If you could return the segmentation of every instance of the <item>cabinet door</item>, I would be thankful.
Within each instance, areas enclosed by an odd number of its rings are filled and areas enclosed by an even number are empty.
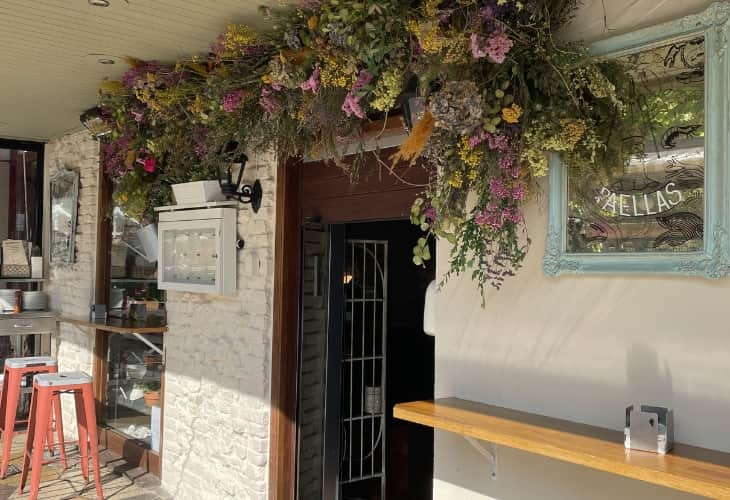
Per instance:
[[[222,219],[200,221],[166,222],[160,224],[160,255],[159,284],[161,289],[197,292],[221,292],[222,261],[221,256],[221,239]]]

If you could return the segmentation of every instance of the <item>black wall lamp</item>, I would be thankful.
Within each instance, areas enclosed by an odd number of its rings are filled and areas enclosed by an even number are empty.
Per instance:
[[[250,204],[253,211],[257,213],[260,209],[263,195],[262,186],[259,180],[255,180],[253,184],[246,184],[242,185],[243,174],[248,158],[244,153],[239,153],[230,163],[226,161],[219,170],[219,184],[223,195],[228,199],[235,199],[242,203]],[[231,141],[225,147],[226,158],[237,150],[239,146],[237,142]]]
[[[105,120],[99,107],[93,107],[83,112],[80,117],[81,122],[87,130],[91,133],[94,138],[99,139],[99,138],[109,134],[112,130],[108,122]]]

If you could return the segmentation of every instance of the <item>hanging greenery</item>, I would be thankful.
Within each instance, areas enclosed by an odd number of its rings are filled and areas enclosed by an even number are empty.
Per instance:
[[[414,264],[421,265],[430,258],[427,238],[442,237],[454,244],[449,275],[470,271],[483,293],[487,285],[498,287],[521,266],[529,246],[521,207],[535,178],[547,174],[549,152],[557,153],[572,169],[601,160],[606,165],[620,165],[630,152],[620,138],[641,136],[628,113],[631,87],[626,71],[615,63],[590,59],[583,44],[562,42],[555,34],[573,16],[578,0],[303,0],[299,6],[278,11],[261,9],[271,28],[258,32],[244,25],[232,25],[211,45],[209,54],[168,64],[134,60],[120,82],[104,81],[100,88],[100,105],[114,128],[110,139],[103,144],[103,163],[116,184],[116,199],[131,215],[152,217],[152,207],[169,202],[169,184],[215,177],[218,163],[228,159],[221,152],[232,138],[248,150],[273,149],[281,156],[304,155],[316,158],[337,158],[338,146],[357,138],[363,125],[401,108],[406,97],[416,94],[425,110],[393,161],[417,161],[431,172],[431,183],[412,208],[412,221],[426,233],[414,249]]]

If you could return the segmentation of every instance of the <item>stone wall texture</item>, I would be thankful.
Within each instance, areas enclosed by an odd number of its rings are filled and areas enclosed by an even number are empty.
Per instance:
[[[169,292],[167,299],[169,330],[165,337],[166,365],[162,480],[164,489],[176,500],[265,499],[267,495],[270,395],[275,201],[275,157],[268,154],[250,154],[245,176],[250,180],[257,178],[263,183],[264,196],[261,210],[256,215],[249,207],[242,205],[239,211],[239,237],[245,240],[245,248],[238,253],[238,292],[230,297],[211,295]]]
[[[270,395],[276,159],[271,154],[251,154],[245,173],[249,181],[257,178],[263,183],[264,195],[261,210],[255,215],[248,206],[240,205],[238,233],[246,243],[237,260],[238,291],[234,296],[224,296],[170,292],[167,303],[169,330],[165,337],[166,364],[162,453],[162,486],[169,496],[178,500],[264,499],[267,495]],[[75,263],[50,266],[48,288],[53,309],[61,314],[86,316],[93,301],[99,156],[98,144],[84,130],[50,141],[46,149],[46,180],[60,167],[80,171],[80,194]],[[94,334],[92,330],[61,324],[58,340],[59,367],[63,370],[92,371]],[[75,434],[73,404],[64,403],[65,428],[70,436]]]
[[[63,315],[86,316],[93,301],[96,252],[97,203],[99,163],[99,144],[84,130],[52,140],[46,145],[44,178],[47,186],[51,177],[60,169],[69,169],[80,173],[78,220],[75,245],[75,261],[71,264],[51,264],[47,273],[46,289],[49,293],[51,309]],[[61,323],[57,340],[57,354],[59,361],[59,370],[92,372],[94,337],[94,331]],[[65,432],[70,438],[76,434],[73,399],[67,398],[63,402]],[[47,188],[46,194],[44,227],[48,236],[49,221]]]

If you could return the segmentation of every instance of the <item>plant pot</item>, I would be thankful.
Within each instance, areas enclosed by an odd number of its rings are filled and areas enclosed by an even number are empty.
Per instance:
[[[177,205],[190,204],[194,204],[219,201],[225,201],[225,198],[221,191],[218,180],[208,180],[206,181],[200,181],[177,184],[173,184],[172,187],[176,203]]]
[[[160,406],[160,391],[144,391],[144,397],[145,405],[150,407],[155,406]]]

